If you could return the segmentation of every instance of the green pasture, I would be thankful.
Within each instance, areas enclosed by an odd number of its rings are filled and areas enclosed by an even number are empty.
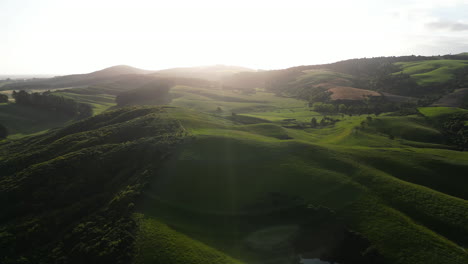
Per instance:
[[[455,75],[454,74],[455,71],[468,67],[468,60],[431,60],[427,61],[405,62],[394,63],[402,68],[402,72],[411,75],[420,85],[443,84],[453,79]]]

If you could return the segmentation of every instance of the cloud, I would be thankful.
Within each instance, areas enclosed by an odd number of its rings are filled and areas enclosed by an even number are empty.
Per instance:
[[[446,30],[458,32],[459,31],[468,31],[468,23],[455,22],[445,21],[441,21],[437,22],[427,23],[426,26],[427,28],[435,30]]]

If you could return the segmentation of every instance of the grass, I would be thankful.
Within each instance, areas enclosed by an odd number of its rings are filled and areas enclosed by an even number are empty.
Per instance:
[[[396,63],[396,65],[400,66],[402,70],[401,72],[411,75],[411,77],[415,78],[418,84],[420,85],[443,84],[455,78],[454,71],[460,69],[464,68],[468,66],[468,60],[429,60],[431,61],[403,62]]]
[[[183,264],[187,263],[200,264],[235,264],[240,262],[200,242],[194,240],[176,231],[160,221],[150,218],[146,218],[141,215],[136,215],[135,217],[139,223],[139,229],[137,235],[136,246],[138,249],[134,263],[175,264]]]
[[[281,109],[305,109],[305,102],[291,98],[284,98],[278,97],[271,93],[261,92],[256,92],[256,94],[246,95],[230,91],[199,88],[195,88],[184,86],[176,86],[171,89],[171,93],[174,98],[171,105],[187,108],[192,110],[211,113],[215,113],[218,107],[220,107],[223,115],[231,115],[232,112],[237,113],[246,113],[271,111]]]
[[[458,113],[468,113],[468,110],[460,108],[452,107],[420,107],[419,106],[418,111],[425,116],[431,118],[437,118]]]
[[[115,104],[115,96],[106,94],[84,94],[70,93],[65,91],[63,92],[54,92],[54,95],[61,96],[72,99],[80,103],[84,103],[89,104],[93,107],[93,114],[96,115],[101,113],[116,105]]]
[[[283,97],[264,92],[248,95],[220,90],[177,86],[171,90],[173,99],[170,106],[164,108],[164,120],[175,120],[187,137],[158,168],[158,175],[152,179],[144,193],[138,210],[143,216],[135,216],[140,225],[136,237],[137,263],[284,263],[285,259],[277,256],[267,260],[269,254],[249,247],[248,238],[263,239],[274,241],[287,240],[297,222],[268,224],[275,219],[266,219],[256,227],[236,221],[239,217],[255,215],[273,210],[267,199],[269,194],[278,193],[293,197],[300,197],[308,203],[330,208],[352,229],[362,234],[391,263],[467,263],[468,229],[468,194],[465,187],[468,183],[468,153],[451,150],[443,144],[441,134],[421,116],[372,116],[372,121],[367,121],[367,116],[332,116],[340,120],[336,124],[318,128],[307,127],[312,117],[323,118],[321,114],[309,110],[304,101]],[[118,133],[124,137],[130,131],[135,131],[125,114],[110,118],[106,112],[95,117],[93,122],[83,122],[67,129],[82,129],[99,124],[111,124],[116,120],[120,122]],[[425,117],[437,117],[465,110],[455,108],[427,107],[418,109]],[[61,144],[84,148],[95,143],[82,137],[78,130],[73,138],[65,137],[57,141]],[[112,98],[100,95],[68,95],[94,102],[104,109],[110,105]],[[110,126],[93,136],[93,140],[114,138]],[[57,153],[59,147],[51,143],[47,151]],[[149,120],[133,120],[141,125]],[[147,130],[143,136],[151,135],[153,130]],[[306,126],[293,126],[302,123]]]
[[[433,148],[440,136],[438,132],[426,124],[422,117],[374,117],[375,124],[360,128],[365,116],[346,117],[335,125],[320,129],[292,129],[283,127],[277,123],[241,125],[216,115],[199,113],[175,108],[170,111],[194,137],[179,147],[175,154],[162,166],[160,176],[154,179],[146,194],[142,213],[170,224],[173,228],[247,263],[262,263],[263,254],[247,249],[244,240],[249,234],[226,220],[235,215],[250,214],[266,209],[259,205],[264,197],[273,192],[302,197],[311,203],[328,207],[339,213],[351,226],[370,240],[384,256],[393,263],[430,263],[435,259],[441,263],[464,263],[468,257],[460,248],[467,245],[468,207],[466,200],[467,194],[463,187],[468,183],[465,176],[468,171],[468,154]],[[398,137],[392,140],[378,129],[389,130]],[[410,142],[419,142],[424,148],[412,147]],[[211,223],[221,216],[224,222]],[[273,117],[276,112],[263,112]]]
[[[392,135],[396,137],[401,138],[408,140],[414,141],[434,143],[443,143],[443,137],[440,131],[430,126],[423,117],[416,116],[400,117],[392,117],[389,116],[385,117],[374,118],[371,122],[367,123],[369,127],[381,133],[388,135]]]

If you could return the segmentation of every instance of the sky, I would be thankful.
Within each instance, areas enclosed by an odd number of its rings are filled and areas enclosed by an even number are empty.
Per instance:
[[[130,0],[0,0],[0,75],[13,74],[58,74],[85,73],[116,65],[128,65],[149,70],[219,64],[244,66],[256,69],[278,69],[301,65],[319,64],[354,58],[384,56],[413,55],[434,55],[455,54],[468,51],[468,0],[329,0],[325,1],[307,0],[236,0],[232,1],[216,0]]]

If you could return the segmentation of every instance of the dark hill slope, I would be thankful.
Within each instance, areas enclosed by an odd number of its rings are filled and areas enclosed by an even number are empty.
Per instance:
[[[2,209],[0,213],[0,263],[127,263],[132,255],[133,234],[136,224],[131,217],[134,201],[145,182],[168,154],[173,145],[182,138],[183,130],[177,121],[167,118],[165,108],[124,108],[87,119],[46,135],[25,138],[17,141],[2,142],[0,146],[0,202]]]

